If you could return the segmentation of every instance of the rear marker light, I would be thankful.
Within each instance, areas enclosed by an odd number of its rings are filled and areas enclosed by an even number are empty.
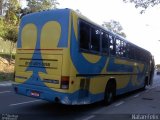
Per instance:
[[[72,81],[71,84],[74,84],[74,81]]]
[[[61,89],[69,89],[69,76],[62,76],[61,79]]]

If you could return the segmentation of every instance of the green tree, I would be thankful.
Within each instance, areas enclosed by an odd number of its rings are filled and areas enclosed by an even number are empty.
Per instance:
[[[4,0],[6,1],[3,5],[7,10],[5,17],[5,20],[8,22],[14,22],[15,24],[15,21],[18,21],[20,10],[21,9],[20,6],[19,0]]]
[[[123,28],[119,22],[114,20],[110,20],[109,22],[103,22],[102,26],[109,30],[110,31],[111,31],[124,37],[126,37],[126,35],[123,31]]]
[[[133,3],[134,3],[136,8],[142,8],[142,10],[140,12],[141,14],[145,12],[147,8],[152,7],[156,6],[154,5],[159,5],[160,4],[160,0],[122,0],[126,3],[130,2]]]
[[[42,10],[52,9],[56,9],[58,7],[56,6],[60,4],[56,1],[58,0],[26,0],[28,1],[28,5],[27,6],[29,7],[29,11],[32,12],[34,12]]]
[[[1,17],[0,19],[0,38],[2,38],[3,37],[5,33],[4,28],[4,21]]]
[[[1,29],[3,29],[3,33],[2,31],[1,36],[4,39],[2,40],[6,40],[10,41],[11,45],[10,43],[10,61],[12,58],[12,52],[14,45],[17,40],[18,34],[19,16],[20,10],[20,5],[18,1],[19,0],[9,0],[4,4],[2,5],[7,8],[7,11],[5,16],[3,20],[3,23],[1,20],[2,26],[1,24]]]
[[[7,1],[3,6],[7,8],[7,10],[6,14],[4,18],[4,23],[6,24],[6,28],[8,24],[9,27],[13,27],[11,26],[15,27],[13,28],[18,27],[20,19],[19,20],[20,9],[20,5],[18,0],[7,0]]]
[[[18,27],[16,26],[14,26],[10,24],[9,25],[5,25],[5,30],[4,28],[5,32],[3,36],[3,39],[6,40],[10,41],[10,60],[12,60],[12,52],[15,46],[16,40],[17,42],[18,32]]]

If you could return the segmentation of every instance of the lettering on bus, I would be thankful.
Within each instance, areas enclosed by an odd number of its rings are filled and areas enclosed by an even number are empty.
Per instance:
[[[50,67],[50,63],[48,63],[46,62],[47,63],[43,62],[45,63],[41,62],[37,62],[39,61],[33,62],[35,61],[30,62],[26,61],[25,64],[26,66],[30,66],[41,67]]]

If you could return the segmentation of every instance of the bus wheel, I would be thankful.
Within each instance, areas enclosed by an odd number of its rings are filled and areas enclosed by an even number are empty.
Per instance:
[[[142,89],[145,90],[147,85],[148,85],[148,77],[145,77],[144,85]]]
[[[108,105],[112,103],[115,97],[116,91],[116,86],[113,82],[109,82],[106,87],[104,97],[104,105]]]

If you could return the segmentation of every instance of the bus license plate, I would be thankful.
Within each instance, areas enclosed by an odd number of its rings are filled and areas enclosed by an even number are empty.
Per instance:
[[[41,96],[39,95],[41,94],[35,91],[32,91],[31,94],[31,96],[37,97]]]

